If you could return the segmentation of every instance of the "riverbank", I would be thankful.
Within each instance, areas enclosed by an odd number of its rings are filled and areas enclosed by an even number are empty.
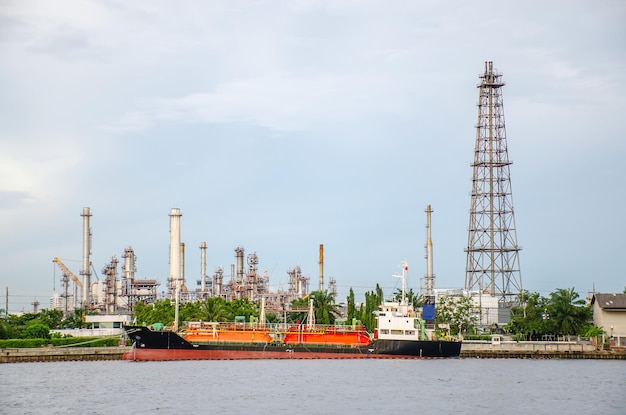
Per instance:
[[[461,351],[460,358],[486,358],[557,359],[593,359],[626,360],[626,350],[597,350],[594,346],[572,343],[519,342],[497,344],[474,342],[464,342]],[[123,354],[132,348],[123,346],[121,347],[91,347],[57,348],[48,347],[44,348],[0,349],[0,363],[41,362],[122,360]]]
[[[78,361],[122,360],[122,355],[132,348],[124,346],[122,347],[89,347],[57,348],[52,347],[38,348],[20,348],[0,349],[0,363],[39,362]]]
[[[626,350],[622,349],[598,350],[597,346],[589,343],[567,342],[532,342],[498,341],[494,342],[478,341],[463,341],[460,358],[518,358],[541,359],[599,359],[626,360]]]

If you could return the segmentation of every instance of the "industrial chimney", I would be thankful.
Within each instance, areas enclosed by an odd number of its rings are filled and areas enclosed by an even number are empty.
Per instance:
[[[180,222],[181,214],[179,208],[172,208],[170,215],[170,274],[169,278],[174,287],[175,303],[175,312],[174,329],[178,330],[179,310],[179,298],[181,286],[181,241]]]
[[[90,219],[91,215],[89,207],[83,207],[81,216],[83,217],[83,244],[82,267],[80,273],[83,278],[82,303],[82,307],[87,307],[90,305],[91,283],[90,279],[91,273],[90,261],[91,247],[91,238]]]

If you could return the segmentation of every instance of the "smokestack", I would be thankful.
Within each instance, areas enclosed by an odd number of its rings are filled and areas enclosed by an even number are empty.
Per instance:
[[[83,246],[82,267],[80,273],[83,278],[82,303],[82,307],[88,307],[90,303],[90,291],[91,283],[90,278],[91,274],[90,267],[91,241],[90,219],[91,215],[89,207],[83,207],[81,216],[83,217]]]
[[[431,236],[431,214],[432,212],[431,205],[427,205],[426,211],[427,215],[427,265],[426,282],[427,298],[434,298],[434,285],[433,262],[433,248]]]
[[[184,290],[186,290],[185,279],[185,243],[181,242],[180,247],[180,262],[181,266],[180,275],[180,288]]]
[[[324,248],[323,244],[320,244],[319,249],[319,291],[323,293],[324,285]]]
[[[428,205],[426,210],[427,216],[427,277],[432,279],[433,273],[433,265],[432,250],[431,227],[431,216],[432,210],[430,205]]]
[[[206,269],[206,253],[207,245],[205,241],[203,241],[200,246],[201,254],[201,292],[205,294],[206,288],[206,282],[207,278]]]
[[[181,232],[180,223],[181,214],[179,208],[171,208],[170,219],[170,277],[176,291],[180,290],[181,274]]]
[[[181,286],[181,235],[180,222],[181,214],[179,208],[172,208],[170,215],[170,276],[171,280],[175,285],[175,309],[174,330],[178,331],[179,309],[179,298]]]

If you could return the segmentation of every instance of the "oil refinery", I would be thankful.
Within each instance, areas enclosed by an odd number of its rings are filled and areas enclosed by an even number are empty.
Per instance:
[[[83,220],[83,248],[82,267],[78,276],[64,263],[64,259],[56,257],[52,260],[61,272],[61,292],[53,295],[50,304],[51,309],[61,310],[66,314],[72,313],[77,307],[98,311],[102,314],[129,314],[137,302],[152,303],[161,298],[169,298],[186,302],[204,299],[211,297],[221,297],[227,300],[246,299],[253,301],[263,300],[268,311],[278,311],[293,300],[305,297],[309,292],[310,277],[305,275],[297,265],[288,269],[288,288],[270,292],[269,276],[267,271],[258,273],[259,256],[254,252],[246,254],[243,246],[235,246],[234,251],[234,263],[230,265],[229,275],[221,266],[216,267],[211,277],[207,271],[207,245],[205,241],[200,242],[200,277],[195,282],[196,288],[190,288],[185,272],[185,243],[181,241],[181,210],[173,207],[170,212],[170,231],[169,272],[165,284],[165,288],[160,295],[158,289],[160,282],[155,279],[140,279],[136,277],[137,271],[135,250],[131,247],[125,247],[122,254],[121,274],[118,270],[120,261],[114,255],[101,271],[102,277],[93,282],[92,275],[97,275],[91,260],[92,233],[90,223],[92,215],[89,207],[84,207],[81,216]],[[323,245],[319,246],[320,270],[319,289],[323,291]],[[330,277],[327,288],[331,294],[336,295],[336,281]]]

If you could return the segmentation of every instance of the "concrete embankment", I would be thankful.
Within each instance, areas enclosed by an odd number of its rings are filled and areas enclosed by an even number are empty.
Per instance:
[[[34,362],[67,361],[87,361],[110,360],[121,360],[124,352],[130,350],[130,347],[88,347],[58,348],[49,347],[45,348],[20,348],[0,349],[0,363]]]
[[[626,350],[598,350],[594,345],[571,343],[521,342],[504,342],[497,344],[486,342],[476,342],[469,341],[463,342],[460,358],[516,358],[539,359],[603,359],[626,360]],[[37,362],[82,361],[121,360],[123,354],[132,349],[128,347],[91,347],[57,348],[50,347],[46,348],[22,348],[0,349],[0,363]]]
[[[599,350],[595,345],[570,342],[498,342],[498,343],[474,341],[464,341],[461,350],[461,358],[523,358],[546,359],[603,359],[626,360],[626,350]]]

